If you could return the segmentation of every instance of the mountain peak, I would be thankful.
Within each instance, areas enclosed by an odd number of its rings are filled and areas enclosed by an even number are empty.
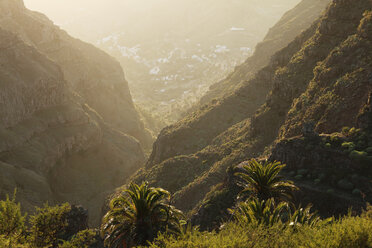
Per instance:
[[[4,9],[5,10],[11,8],[25,8],[24,1],[22,0],[0,0],[0,9]]]

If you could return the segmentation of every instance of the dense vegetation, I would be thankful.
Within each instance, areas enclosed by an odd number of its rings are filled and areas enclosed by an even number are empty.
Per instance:
[[[28,217],[21,212],[21,205],[15,201],[15,193],[12,199],[8,197],[4,200],[0,202],[0,248],[11,247],[15,248],[46,247],[62,247],[66,248],[73,247],[88,247],[98,242],[97,235],[95,231],[87,229],[87,216],[76,213],[77,207],[66,204],[55,206],[50,206],[47,204],[42,208],[37,208],[34,214]]]
[[[182,217],[182,213],[170,205],[170,193],[160,188],[155,188],[149,187],[147,183],[142,183],[142,185],[131,184],[128,190],[123,194],[112,200],[110,204],[110,209],[103,219],[102,230],[102,235],[104,238],[106,246],[116,248],[139,245],[145,245],[148,241],[152,241],[156,237],[159,232],[178,231],[179,223]]]
[[[104,217],[100,237],[95,230],[83,229],[87,226],[76,227],[77,215],[71,215],[72,207],[68,204],[52,207],[38,208],[26,226],[26,216],[22,215],[20,205],[15,200],[15,196],[0,202],[0,247],[32,248],[36,247],[87,248],[99,247],[118,248],[142,246],[143,247],[272,247],[342,247],[355,248],[372,246],[372,207],[368,205],[366,210],[359,216],[353,216],[350,211],[347,216],[338,218],[334,217],[323,219],[308,206],[304,208],[300,206],[296,208],[292,198],[292,192],[298,189],[292,182],[284,179],[279,175],[285,166],[278,162],[270,163],[261,163],[252,159],[248,164],[239,169],[235,174],[239,180],[238,184],[244,185],[234,207],[229,210],[230,218],[212,232],[200,231],[198,227],[184,220],[183,214],[172,206],[169,199],[170,193],[160,188],[152,188],[146,183],[139,185],[133,184],[122,194],[115,197],[110,204],[110,208]]]
[[[367,209],[359,216],[352,216],[350,211],[348,215],[337,219],[335,217],[323,219],[315,212],[311,211],[311,204],[304,208],[300,206],[296,208],[291,200],[291,192],[296,189],[292,182],[283,179],[279,174],[285,166],[277,162],[262,164],[253,159],[236,174],[244,185],[242,193],[249,192],[249,199],[241,198],[234,208],[229,210],[232,218],[210,233],[190,226],[178,235],[162,233],[149,247],[199,247],[307,247],[372,247],[372,208],[368,205]]]
[[[194,248],[242,247],[272,248],[279,247],[283,248],[290,247],[307,247],[316,248],[320,247],[335,248],[349,248],[372,247],[372,221],[371,216],[372,210],[370,210],[359,217],[346,216],[329,224],[314,226],[304,225],[294,229],[283,223],[278,223],[270,227],[250,225],[245,223],[233,222],[227,223],[220,232],[202,232],[195,230],[185,235],[179,237],[162,235],[149,247],[158,248],[162,247],[177,248],[185,247]]]

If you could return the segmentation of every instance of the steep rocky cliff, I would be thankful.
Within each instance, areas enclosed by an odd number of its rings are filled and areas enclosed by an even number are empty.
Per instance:
[[[302,127],[309,123],[313,123],[316,132],[326,133],[313,146],[326,147],[333,146],[328,134],[339,130],[344,126],[356,127],[360,119],[368,119],[368,114],[361,115],[371,91],[371,54],[370,13],[365,11],[371,10],[372,4],[369,0],[334,0],[318,21],[273,56],[268,65],[260,70],[232,94],[219,99],[197,111],[177,124],[163,130],[154,147],[154,151],[148,163],[148,170],[138,173],[134,180],[148,180],[155,185],[165,187],[173,192],[176,206],[185,210],[193,210],[197,213],[204,212],[205,207],[213,205],[217,209],[216,214],[221,212],[218,201],[202,200],[212,187],[223,182],[226,177],[226,169],[253,157],[266,156],[270,154],[273,146],[277,143],[302,133]],[[330,197],[337,200],[333,206],[335,211],[345,211],[350,201],[359,207],[363,200],[361,194],[352,196],[354,188],[344,191],[347,183],[338,181],[340,177],[335,178],[331,186],[343,189],[342,197],[338,197],[339,191],[325,187],[316,188],[313,181],[303,185],[300,175],[297,181],[304,191],[309,192],[309,201],[314,200],[320,204]],[[346,151],[351,158],[349,166],[342,173],[372,174],[367,168],[359,165],[361,160],[367,161],[369,157],[368,145],[372,139],[367,130],[354,130],[356,140],[346,137],[340,139],[340,146],[347,146],[348,142],[362,142]],[[328,164],[328,172],[332,171],[333,160],[327,160],[327,151],[316,160],[307,159],[307,170],[310,170],[323,159],[322,164]],[[358,186],[364,194],[371,194],[367,185]],[[286,155],[271,158],[286,161]],[[329,192],[325,197],[315,198],[322,193]],[[219,191],[218,187],[211,190],[215,192]],[[176,136],[180,145],[175,144]],[[298,160],[290,162],[301,164]],[[308,178],[319,175],[315,173]],[[227,196],[230,192],[227,187]]]
[[[205,104],[216,98],[224,96],[227,92],[231,92],[238,88],[261,69],[269,63],[271,56],[289,44],[297,36],[303,31],[307,29],[321,14],[329,3],[331,0],[312,0],[310,1],[302,1],[295,7],[287,12],[269,31],[262,42],[259,43],[256,47],[253,55],[247,59],[244,63],[235,68],[235,70],[225,79],[211,86],[209,91],[204,95],[200,101],[201,104]]]
[[[1,0],[0,5],[0,14],[2,17],[0,21],[0,27],[17,34],[27,43],[35,47],[42,53],[55,62],[61,67],[68,85],[76,92],[94,109],[102,116],[104,120],[117,129],[138,139],[145,148],[150,147],[152,138],[150,134],[144,127],[137,112],[134,107],[128,86],[121,67],[117,61],[100,50],[89,44],[73,38],[53,24],[47,17],[40,13],[31,11],[25,8],[22,1]]]
[[[144,142],[145,133],[134,109],[128,88],[119,64],[107,55],[92,46],[71,38],[40,14],[31,12],[24,8],[22,1],[2,0],[0,4],[0,183],[0,197],[10,194],[17,188],[17,197],[26,211],[33,211],[35,206],[40,206],[47,202],[53,204],[67,201],[73,204],[80,204],[89,209],[90,223],[96,225],[100,219],[101,209],[107,196],[123,183],[125,179],[143,165],[145,156],[138,140],[127,134],[132,134]]]
[[[147,164],[149,167],[173,156],[193,153],[207,146],[218,135],[233,125],[251,116],[264,101],[271,88],[273,74],[276,67],[285,65],[304,40],[309,39],[309,30],[295,41],[293,41],[303,30],[309,28],[325,9],[329,1],[309,0],[311,1],[303,1],[292,10],[285,14],[281,20],[272,28],[271,28],[264,41],[258,45],[253,56],[249,58],[245,63],[237,67],[233,73],[225,80],[216,84],[206,96],[201,100],[201,104],[208,103],[203,105],[183,119],[176,123],[164,129],[160,134],[154,145],[153,152]],[[270,63],[270,58],[280,49],[287,46],[290,42],[291,45],[285,50],[276,54]],[[216,98],[225,94],[224,98]],[[256,77],[252,76],[259,72]]]

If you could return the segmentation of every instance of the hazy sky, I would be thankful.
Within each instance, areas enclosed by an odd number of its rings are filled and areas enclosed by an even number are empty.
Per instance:
[[[161,32],[160,27],[166,30],[175,26],[181,27],[187,29],[187,22],[191,22],[195,20],[203,21],[203,18],[212,18],[207,14],[212,13],[216,19],[216,25],[220,24],[224,21],[234,22],[234,20],[224,20],[224,18],[233,16],[230,12],[237,12],[236,16],[244,16],[246,12],[249,19],[249,10],[255,9],[254,13],[265,12],[269,13],[277,8],[285,6],[289,9],[301,0],[191,0],[24,0],[26,7],[44,13],[58,25],[67,30],[73,35],[86,40],[91,41],[95,40],[94,33],[102,32],[96,36],[105,35],[101,33],[108,29],[112,30],[116,29],[127,30],[131,29],[136,32],[141,30],[151,32],[153,26],[157,26],[157,32]]]

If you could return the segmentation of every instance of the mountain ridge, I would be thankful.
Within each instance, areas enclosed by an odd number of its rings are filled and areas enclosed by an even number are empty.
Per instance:
[[[25,42],[38,48],[38,50],[60,65],[62,69],[67,82],[72,89],[84,98],[87,103],[91,106],[111,125],[117,129],[133,136],[137,138],[145,148],[149,147],[151,143],[151,135],[146,129],[134,107],[127,82],[124,77],[124,74],[120,65],[115,59],[92,45],[70,37],[67,33],[56,26],[43,14],[33,11],[28,10],[24,5],[23,1],[16,2],[4,0],[1,7],[3,17],[0,22],[0,27],[20,35]],[[105,84],[110,85],[107,88]]]
[[[0,195],[12,194],[17,188],[17,198],[26,212],[34,212],[36,207],[42,207],[45,203],[54,204],[65,202],[85,206],[89,212],[91,225],[97,226],[101,219],[101,209],[107,197],[133,173],[143,165],[145,157],[140,141],[146,146],[146,133],[134,107],[129,90],[119,63],[98,49],[74,39],[54,25],[43,15],[27,10],[21,1],[2,0],[0,4],[0,13],[3,17],[0,21],[0,168]],[[102,102],[106,97],[108,101]]]
[[[272,58],[269,65],[259,71],[249,82],[266,82],[266,87],[261,97],[261,104],[254,105],[252,114],[245,114],[246,108],[240,107],[238,103],[243,103],[250,99],[255,99],[256,93],[249,95],[253,91],[243,92],[248,86],[237,89],[234,94],[217,100],[213,103],[207,106],[200,116],[198,111],[191,114],[178,124],[163,130],[154,146],[154,154],[150,158],[147,164],[147,171],[141,171],[133,178],[136,182],[147,180],[152,184],[170,190],[174,195],[174,204],[185,211],[197,211],[198,205],[208,193],[225,180],[226,176],[226,171],[229,166],[236,165],[250,158],[268,157],[273,147],[284,138],[283,142],[293,136],[300,135],[307,122],[314,121],[315,132],[331,133],[345,125],[352,127],[356,125],[356,117],[368,98],[370,87],[370,81],[364,79],[369,75],[370,61],[368,45],[361,46],[358,54],[364,54],[366,58],[359,61],[353,57],[353,51],[347,48],[350,43],[349,37],[361,33],[358,31],[361,21],[366,22],[363,13],[371,9],[371,1],[363,0],[358,1],[342,0],[334,0],[327,8],[323,15],[310,27],[284,48],[277,52]],[[337,73],[345,73],[348,69],[341,60],[331,59],[337,50],[342,51],[341,58],[350,57],[354,64],[352,68],[362,66],[362,81],[355,80],[355,87],[361,87],[357,97],[352,97],[352,91],[342,95],[353,104],[353,118],[344,118],[337,126],[330,128],[320,124],[322,120],[318,118],[304,118],[296,130],[285,136],[281,137],[279,131],[289,129],[283,125],[293,126],[290,120],[301,115],[292,110],[301,107],[296,103],[301,102],[298,98],[306,91],[320,93],[325,89],[313,85],[335,84]],[[209,137],[210,141],[209,145],[196,146],[200,132],[217,125],[225,132],[216,132],[210,131]],[[183,142],[178,149],[169,137],[175,140],[180,137],[180,126],[194,134],[196,142],[189,142],[190,137],[177,139]],[[229,101],[236,103],[220,111],[217,116],[221,121],[211,118],[202,126],[197,126],[198,121],[202,122],[204,117],[223,107]],[[336,112],[339,117],[347,116],[348,106],[340,104]],[[240,116],[241,120],[234,125],[224,122],[231,117]],[[327,66],[327,61],[331,61],[332,66],[339,68],[330,74]],[[353,167],[357,161],[353,159],[348,166],[349,170],[357,170]],[[310,110],[317,105],[316,101],[311,102],[305,108]],[[362,40],[362,44],[369,44],[367,31]],[[324,115],[328,118],[323,121],[332,123],[334,115]],[[330,146],[318,141],[311,146]],[[312,112],[321,116],[323,113],[319,108]],[[318,75],[330,75],[333,81]],[[348,44],[342,49],[337,48],[343,43]],[[337,181],[333,181],[332,187],[337,187]],[[311,161],[305,166],[309,167],[313,165]],[[366,149],[363,145],[358,149]],[[349,156],[355,157],[356,152]],[[360,197],[355,203],[361,202]],[[172,178],[183,178],[178,180]],[[314,84],[314,80],[319,82]]]

